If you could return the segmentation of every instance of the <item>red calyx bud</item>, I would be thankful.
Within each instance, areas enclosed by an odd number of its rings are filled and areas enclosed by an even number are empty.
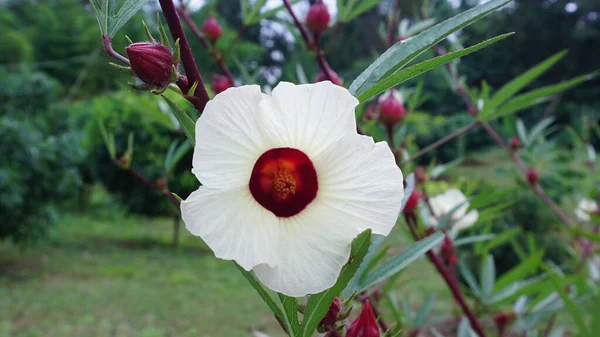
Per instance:
[[[318,2],[311,6],[308,12],[306,19],[306,24],[311,31],[315,34],[321,33],[328,29],[330,18],[330,14],[326,5],[322,2]]]
[[[436,231],[437,230],[433,227],[429,227],[425,229],[424,234],[425,237],[429,236],[435,233]]]
[[[520,142],[519,138],[517,136],[513,136],[511,139],[510,144],[511,149],[514,150],[518,149],[520,146],[521,145]]]
[[[187,76],[183,75],[181,75],[179,79],[182,81],[185,86],[189,86],[189,82]]]
[[[331,70],[328,71],[331,78],[331,79],[323,72],[321,71],[317,76],[315,80],[315,82],[319,82],[326,81],[330,80],[333,84],[340,86],[341,86],[341,80],[337,73]]]
[[[378,337],[380,336],[378,327],[375,316],[369,301],[367,299],[363,305],[361,312],[357,318],[352,322],[346,333],[346,337]]]
[[[445,236],[440,250],[440,253],[446,264],[451,266],[456,264],[458,262],[456,254],[455,249],[451,240],[448,236]]]
[[[229,78],[223,75],[215,74],[214,73],[212,79],[211,84],[212,88],[215,93],[216,94],[220,93],[233,86],[233,85],[229,79]]]
[[[202,30],[204,34],[208,39],[214,43],[215,42],[219,39],[222,34],[222,29],[218,22],[214,17],[210,16],[209,16],[203,24],[202,29]]]
[[[508,324],[512,323],[516,318],[516,313],[512,311],[508,313],[498,313],[494,318],[494,320],[499,331],[503,332]]]
[[[404,118],[406,114],[406,110],[404,106],[402,101],[397,99],[394,93],[390,92],[389,96],[381,101],[379,104],[379,118],[382,123],[388,126],[393,126],[399,122]]]
[[[416,189],[413,189],[403,210],[403,212],[407,213],[409,212],[413,212],[416,207],[418,204],[419,198],[419,194]]]
[[[539,174],[533,169],[531,169],[527,171],[526,176],[530,184],[534,184],[538,182],[539,178]]]
[[[327,326],[333,326],[336,322],[338,318],[341,308],[338,298],[334,298],[334,299],[331,304],[328,311],[320,323],[320,325]]]
[[[427,177],[425,170],[423,167],[418,167],[415,171],[415,176],[416,180],[420,183],[424,183],[426,181]]]
[[[140,80],[145,83],[152,86],[163,87],[167,85],[171,82],[171,76],[173,72],[173,67],[177,67],[177,61],[173,59],[173,54],[170,49],[158,43],[153,43],[141,42],[131,44],[126,48],[126,52],[130,61],[131,69]]]

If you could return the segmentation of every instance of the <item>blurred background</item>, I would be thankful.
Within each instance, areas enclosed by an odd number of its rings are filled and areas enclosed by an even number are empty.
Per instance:
[[[110,60],[102,48],[98,25],[87,0],[4,0],[0,2],[0,242],[0,336],[248,336],[254,329],[282,335],[275,321],[232,263],[216,259],[202,241],[188,234],[168,198],[133,178],[131,170],[117,166],[107,151],[107,137],[114,137],[114,152],[156,185],[165,186],[184,198],[199,185],[191,171],[191,148],[167,108],[153,94],[136,92],[127,85],[129,78],[107,64]],[[495,89],[556,52],[567,49],[568,55],[530,87],[540,87],[600,69],[600,0],[516,0],[504,8],[450,37],[444,48],[472,45],[502,33],[516,31],[514,36],[460,60],[457,66],[466,84],[475,88],[485,83]],[[531,147],[524,157],[537,168],[548,194],[572,216],[578,199],[590,193],[590,146],[599,147],[600,81],[596,78],[519,115],[528,129],[548,117],[553,118],[544,130],[543,147]],[[319,70],[312,54],[306,51],[285,11],[246,27],[242,20],[239,0],[204,1],[189,3],[192,20],[200,26],[209,15],[216,17],[224,32],[217,45],[239,84],[253,83],[271,87],[280,81],[313,82]],[[512,162],[483,130],[475,129],[417,160],[423,166],[453,163],[436,183],[440,191],[451,185],[505,189],[524,185]],[[418,106],[407,117],[406,147],[412,152],[471,122],[443,67],[403,84],[406,93],[422,85]],[[386,48],[386,24],[393,1],[385,0],[353,20],[332,28],[323,35],[326,57],[346,86]],[[569,254],[551,226],[556,222],[551,212],[530,190],[514,188],[509,197],[516,202],[500,216],[485,222],[497,231],[517,227],[513,240],[543,247],[555,262]],[[479,4],[477,0],[401,0],[399,29],[415,28],[422,6],[429,7],[430,25]],[[155,32],[158,4],[152,0],[113,39],[114,48],[124,55],[127,34],[134,42],[145,40],[141,19]],[[429,292],[440,289],[442,296],[450,297],[440,280],[430,276],[425,280],[404,283],[397,288],[399,297],[412,292],[411,302],[419,302]],[[207,82],[220,70],[209,53],[187,32],[202,75]],[[509,241],[496,247],[498,273],[511,268],[518,259]],[[405,280],[420,279],[432,268],[422,261],[409,268]],[[389,239],[392,246],[402,247],[410,239],[395,231]],[[293,6],[303,20],[311,1],[300,1]],[[513,136],[514,127],[498,124],[506,138]],[[266,9],[280,7],[280,0],[267,0]],[[326,2],[335,21],[336,0]],[[172,94],[174,100],[189,110],[187,102]]]

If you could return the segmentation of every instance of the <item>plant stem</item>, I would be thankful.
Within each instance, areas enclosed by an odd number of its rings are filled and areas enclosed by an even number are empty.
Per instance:
[[[344,23],[340,21],[337,21],[334,32],[329,38],[327,44],[324,49],[325,52],[329,51],[338,35],[339,35],[343,27]]]
[[[445,267],[443,262],[439,255],[432,250],[430,250],[425,254],[433,264],[438,272],[443,278],[450,290],[456,302],[461,308],[464,314],[466,315],[470,322],[471,326],[480,337],[486,337],[486,335],[481,324],[475,316],[466,302],[463,296],[458,283],[456,279],[450,271]],[[405,216],[409,228],[416,228],[416,216],[414,213]],[[410,229],[416,241],[420,240],[415,230]]]
[[[103,47],[106,53],[111,57],[119,61],[128,65],[130,65],[130,64],[129,60],[125,57],[121,55],[112,48],[112,42],[111,38],[108,37],[103,35],[102,37],[102,41]]]
[[[198,86],[194,93],[194,97],[199,98],[195,101],[190,100],[201,114],[205,105],[210,99],[203,82],[193,55],[176,10],[173,0],[158,0],[162,9],[168,26],[174,40],[179,39],[180,47],[181,62],[184,68],[190,86],[197,82]]]
[[[320,45],[320,38],[319,34],[314,34],[314,41],[316,52],[316,56],[317,62],[326,76],[329,81],[333,82],[333,79],[332,70],[328,64],[325,58],[324,53]]]
[[[196,37],[201,43],[206,50],[209,51],[212,56],[223,73],[230,81],[233,85],[235,82],[234,77],[225,63],[223,58],[220,52],[210,44],[203,33],[202,33],[184,8],[178,6],[177,11],[179,15],[188,26]]]
[[[475,121],[462,128],[457,130],[446,136],[427,146],[423,148],[413,155],[408,159],[401,163],[401,166],[403,166],[409,162],[416,159],[434,149],[440,146],[469,131],[479,125],[480,123],[479,121]]]
[[[542,335],[542,337],[548,337],[550,334],[554,326],[556,319],[556,314],[553,314],[549,320],[546,326]]]
[[[288,1],[290,0],[283,0],[283,2],[295,25],[296,25],[300,32],[304,41],[305,41],[307,48],[307,49],[312,50],[313,48],[313,43],[311,39],[309,34],[304,25],[301,24],[294,12],[290,2]]]
[[[399,8],[400,0],[395,0],[393,6],[388,24],[388,32],[386,41],[388,46],[389,46],[393,45],[395,36],[395,30],[397,25],[396,23],[396,19],[398,8]]]
[[[175,206],[179,207],[180,203],[178,199],[174,197],[172,193],[165,188],[165,189],[159,187],[155,184],[149,180],[140,173],[134,169],[130,167],[126,169],[135,177],[147,186],[152,189],[160,192],[168,198]]]

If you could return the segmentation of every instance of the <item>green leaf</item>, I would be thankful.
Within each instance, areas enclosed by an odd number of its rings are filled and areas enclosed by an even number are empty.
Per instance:
[[[281,310],[275,302],[251,272],[247,271],[238,264],[234,262],[236,267],[244,276],[252,286],[258,293],[263,300],[269,307],[273,313],[283,321],[284,316]]]
[[[473,274],[469,268],[469,266],[465,263],[463,259],[462,258],[459,262],[458,267],[459,265],[459,270],[461,274],[467,283],[472,292],[478,297],[481,297],[481,290]]]
[[[483,244],[480,252],[478,253],[484,253],[484,254],[497,247],[511,240],[512,236],[513,237],[520,232],[520,228],[516,227],[509,229],[509,230],[499,234],[493,239]]]
[[[343,293],[344,297],[349,297],[353,292],[360,291],[361,289],[360,285],[371,262],[377,254],[379,249],[383,243],[386,237],[382,235],[372,234],[371,237],[371,243],[369,247],[368,251],[360,265],[355,275]]]
[[[528,140],[527,132],[525,126],[523,122],[519,117],[517,120],[516,127],[518,136],[522,143],[526,146],[528,146],[529,143]]]
[[[116,159],[116,149],[114,136],[112,133],[108,133],[104,125],[100,120],[101,119],[97,119],[98,124],[100,131],[102,137],[108,152],[111,159],[114,160]]]
[[[462,238],[460,238],[454,241],[454,246],[457,247],[474,243],[486,241],[493,239],[496,235],[494,234],[482,234],[484,235],[479,235]]]
[[[442,233],[436,233],[415,243],[404,251],[386,262],[367,276],[364,282],[361,286],[362,289],[366,289],[379,283],[399,272],[410,264],[433,248],[443,240],[444,234]]]
[[[311,295],[308,301],[305,309],[302,323],[299,330],[298,336],[303,337],[310,337],[316,330],[318,325],[326,314],[334,298],[344,289],[355,274],[368,250],[372,231],[368,229],[357,236],[353,242],[349,262],[342,269],[337,281],[333,287],[318,294]]]
[[[514,282],[525,279],[529,274],[535,274],[541,263],[544,255],[544,251],[538,251],[529,256],[518,265],[513,268],[509,271],[503,274],[497,281],[495,286],[495,290],[498,291],[508,286]]]
[[[553,95],[569,89],[596,77],[600,72],[596,71],[589,74],[579,76],[569,80],[530,91],[526,93],[517,96],[509,100],[494,111],[486,115],[482,115],[480,120],[489,121],[497,118],[506,116],[520,111],[535,105],[548,101],[549,97]]]
[[[435,303],[436,298],[436,294],[434,293],[427,297],[427,298],[416,314],[414,321],[413,320],[412,325],[417,328],[422,326],[426,324],[427,322],[427,318],[432,311]]]
[[[493,109],[499,106],[534,80],[540,76],[553,65],[565,56],[566,51],[563,51],[556,54],[535,66],[526,72],[507,83],[496,92],[492,99],[487,102],[481,114],[485,115]]]
[[[600,234],[597,234],[589,232],[576,228],[569,227],[561,223],[562,227],[567,231],[575,235],[580,236],[587,239],[600,243]]]
[[[195,124],[193,120],[188,116],[186,112],[181,109],[172,101],[166,97],[162,96],[165,100],[169,106],[175,116],[178,120],[186,135],[193,146],[195,146]]]
[[[293,331],[289,336],[296,336],[299,330],[298,310],[296,298],[290,297],[279,293],[278,295],[284,309],[284,323],[288,331]]]
[[[449,62],[488,46],[505,38],[514,34],[515,33],[509,33],[507,34],[503,34],[470,47],[448,53],[411,66],[405,69],[392,74],[391,75],[380,80],[370,88],[362,93],[357,98],[361,103],[380,93],[399,84]]]
[[[433,27],[410,39],[396,43],[385,52],[354,80],[350,87],[350,92],[357,96],[361,95],[379,81],[405,66],[416,57],[454,32],[459,30],[508,3],[511,0],[492,0],[440,23]]]
[[[115,14],[117,6],[117,0],[107,0],[100,2],[97,0],[91,0],[91,2],[94,12],[99,24],[102,35],[105,35],[110,38],[114,37],[120,28],[138,12],[149,0],[126,0],[119,10],[117,14]]]
[[[491,296],[493,293],[495,282],[495,265],[493,255],[489,254],[487,257],[484,265],[481,272],[481,282],[482,292],[483,296],[487,298]]]
[[[550,278],[556,290],[559,294],[562,299],[567,310],[572,317],[579,329],[579,335],[587,337],[592,337],[592,334],[588,330],[586,326],[585,322],[583,318],[583,313],[579,309],[577,305],[573,302],[565,290],[565,285],[561,281],[559,277],[556,273],[551,273]]]
[[[471,327],[469,321],[466,317],[463,317],[460,322],[458,328],[456,337],[471,337]]]
[[[259,15],[254,17],[248,24],[252,24],[257,23],[261,20],[270,18],[282,10],[285,9],[285,5],[281,5],[279,6],[274,8],[270,10],[268,10]],[[290,3],[293,4],[300,2],[302,0],[291,0]]]
[[[528,141],[531,143],[535,141],[554,121],[554,117],[549,117],[542,120],[532,127],[532,128],[528,135]]]
[[[352,11],[348,15],[344,17],[344,22],[347,22],[351,20],[357,16],[365,12],[378,5],[381,1],[382,0],[364,0],[360,2],[360,3],[357,7],[352,9]]]

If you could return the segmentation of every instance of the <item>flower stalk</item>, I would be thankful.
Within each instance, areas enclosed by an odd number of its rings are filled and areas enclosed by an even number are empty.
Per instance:
[[[180,202],[166,187],[162,187],[155,184],[148,179],[139,172],[130,167],[126,169],[137,179],[144,184],[150,188],[161,193],[167,197],[175,206],[179,207]]]
[[[104,35],[102,37],[102,41],[103,47],[106,53],[111,57],[119,61],[128,65],[130,65],[130,64],[129,60],[125,57],[121,55],[112,48],[112,39]]]

